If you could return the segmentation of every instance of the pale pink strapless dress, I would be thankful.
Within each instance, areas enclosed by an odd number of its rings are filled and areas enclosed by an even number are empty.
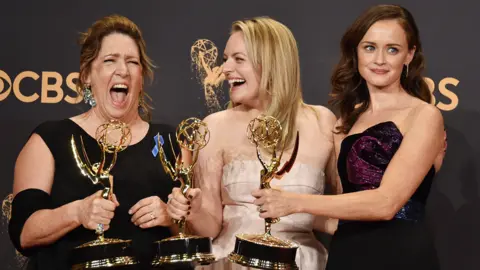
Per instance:
[[[213,242],[213,251],[218,261],[208,266],[197,267],[196,270],[208,270],[247,269],[247,268],[229,262],[227,258],[228,254],[233,251],[235,243],[235,235],[241,233],[250,233],[259,234],[264,233],[264,219],[260,218],[257,206],[252,203],[256,199],[250,194],[253,190],[258,188],[260,184],[260,174],[261,166],[258,160],[235,160],[223,166],[223,177],[222,202],[224,206],[223,213],[223,229]],[[279,223],[272,225],[272,235],[282,239],[294,241],[300,245],[297,251],[296,262],[300,270],[316,270],[325,268],[327,257],[327,252],[323,245],[316,239],[313,232],[314,215],[300,213],[282,217]],[[310,194],[324,194],[325,174],[321,169],[317,169],[305,164],[295,163],[291,171],[280,180],[272,180],[271,185],[286,191]]]

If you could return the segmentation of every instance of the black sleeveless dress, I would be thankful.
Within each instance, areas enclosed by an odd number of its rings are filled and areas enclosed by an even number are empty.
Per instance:
[[[435,173],[433,165],[419,187],[410,199],[400,210],[391,221],[348,221],[340,220],[338,228],[332,239],[327,266],[329,270],[367,269],[372,270],[417,269],[428,270],[439,269],[437,258],[432,238],[431,238],[424,222],[425,206]],[[394,122],[388,121],[373,126],[361,133],[348,136],[342,141],[337,167],[343,188],[343,192],[347,193],[378,188],[388,164],[400,146],[403,136]]]
[[[111,172],[114,178],[114,191],[120,204],[115,211],[115,215],[111,222],[109,230],[105,232],[105,238],[131,239],[133,248],[137,257],[141,262],[137,269],[147,269],[155,253],[151,244],[155,241],[172,236],[168,227],[158,227],[143,229],[133,224],[127,211],[141,199],[152,196],[159,196],[165,203],[174,186],[179,185],[166,175],[158,157],[154,155],[155,142],[154,138],[158,133],[167,139],[169,133],[175,138],[175,131],[173,127],[159,124],[150,124],[147,135],[138,143],[130,146],[118,154],[117,161]],[[50,194],[55,208],[76,200],[80,200],[103,188],[99,185],[93,185],[87,177],[82,175],[73,157],[69,139],[74,135],[77,142],[77,147],[80,147],[79,139],[81,135],[91,163],[95,163],[100,160],[100,149],[95,139],[90,136],[79,126],[68,118],[64,120],[45,122],[37,127],[33,132],[41,136],[53,155],[55,162],[55,172],[53,184]],[[96,238],[95,232],[80,226],[49,246],[41,247],[29,260],[27,269],[68,269],[69,253],[73,248]],[[173,160],[170,147],[165,147],[167,157]]]

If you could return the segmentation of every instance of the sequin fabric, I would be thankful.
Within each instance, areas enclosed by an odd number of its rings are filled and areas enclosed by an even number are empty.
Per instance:
[[[360,137],[353,144],[347,158],[347,165],[348,181],[357,186],[357,190],[361,190],[374,189],[379,187],[383,174],[393,156],[398,149],[402,140],[402,135],[394,124],[387,124],[392,122],[387,122],[372,127],[362,133]]]

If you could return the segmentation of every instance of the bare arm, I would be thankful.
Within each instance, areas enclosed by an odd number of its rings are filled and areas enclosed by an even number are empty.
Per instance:
[[[314,195],[296,194],[271,190],[265,191],[259,190],[253,195],[258,198],[254,204],[263,205],[264,213],[260,214],[261,218],[283,216],[297,212],[302,212],[339,219],[350,220],[390,220],[411,197],[417,189],[432,166],[438,154],[444,146],[443,118],[438,110],[431,105],[424,105],[416,115],[407,131],[399,148],[390,162],[382,178],[381,185],[376,189],[337,195]]]
[[[219,233],[221,229],[223,217],[223,208],[221,198],[221,179],[223,171],[223,160],[221,144],[222,136],[218,133],[222,130],[218,125],[217,114],[207,116],[204,121],[207,124],[210,131],[210,140],[206,147],[200,150],[198,160],[195,169],[195,183],[197,188],[190,189],[187,193],[188,199],[183,196],[178,188],[175,188],[169,196],[169,200],[167,210],[172,218],[179,219],[186,217],[188,228],[194,233],[203,236],[215,238]]]
[[[341,194],[341,184],[338,175],[336,167],[336,160],[337,155],[335,137],[333,133],[336,121],[337,121],[335,115],[329,110],[320,106],[315,107],[320,113],[320,128],[325,137],[332,145],[328,161],[326,165],[325,172],[325,183],[329,188],[330,194]],[[332,218],[325,216],[315,216],[314,227],[317,230],[330,234],[332,234],[336,231],[338,223],[338,219]]]
[[[38,134],[33,134],[21,152],[16,162],[14,176],[14,185],[13,190],[14,196],[21,191],[30,188],[39,189],[44,191],[50,193],[53,181],[54,171],[54,160],[48,148]],[[25,248],[53,243],[67,233],[80,225],[76,214],[78,202],[74,202],[52,210],[46,209],[40,210],[34,213],[29,217],[24,225],[20,238],[21,246]]]
[[[83,200],[74,201],[54,209],[44,209],[34,212],[26,221],[23,227],[20,237],[20,244],[22,248],[28,248],[41,245],[47,245],[56,241],[72,230],[83,224],[86,227],[94,227],[99,223],[107,224],[104,229],[107,230],[111,218],[113,217],[114,203],[100,198],[100,191]],[[14,196],[26,189],[38,189],[50,194],[54,176],[54,160],[50,151],[40,136],[33,134],[21,152],[16,162],[14,174],[14,183],[13,192]],[[110,210],[107,214],[101,209],[108,208]],[[104,217],[97,216],[97,214],[104,215]]]
[[[349,220],[389,220],[393,217],[414,193],[431,167],[444,144],[443,118],[437,109],[430,105],[424,107],[413,121],[411,127],[406,133],[400,147],[389,164],[382,179],[380,187],[374,190],[369,190],[333,196],[318,196],[304,195],[298,196],[298,211],[327,216],[334,218]]]

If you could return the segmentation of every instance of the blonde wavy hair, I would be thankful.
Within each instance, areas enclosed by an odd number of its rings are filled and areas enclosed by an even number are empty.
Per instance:
[[[265,113],[267,115],[272,116],[279,120],[283,129],[282,138],[289,146],[295,135],[296,118],[299,107],[304,104],[303,102],[300,75],[300,64],[297,43],[290,29],[281,23],[268,17],[257,17],[249,19],[236,21],[232,24],[231,33],[242,32],[245,41],[247,54],[256,69],[260,71],[261,77],[259,91],[266,91],[271,100]],[[236,106],[230,102],[229,108]]]

